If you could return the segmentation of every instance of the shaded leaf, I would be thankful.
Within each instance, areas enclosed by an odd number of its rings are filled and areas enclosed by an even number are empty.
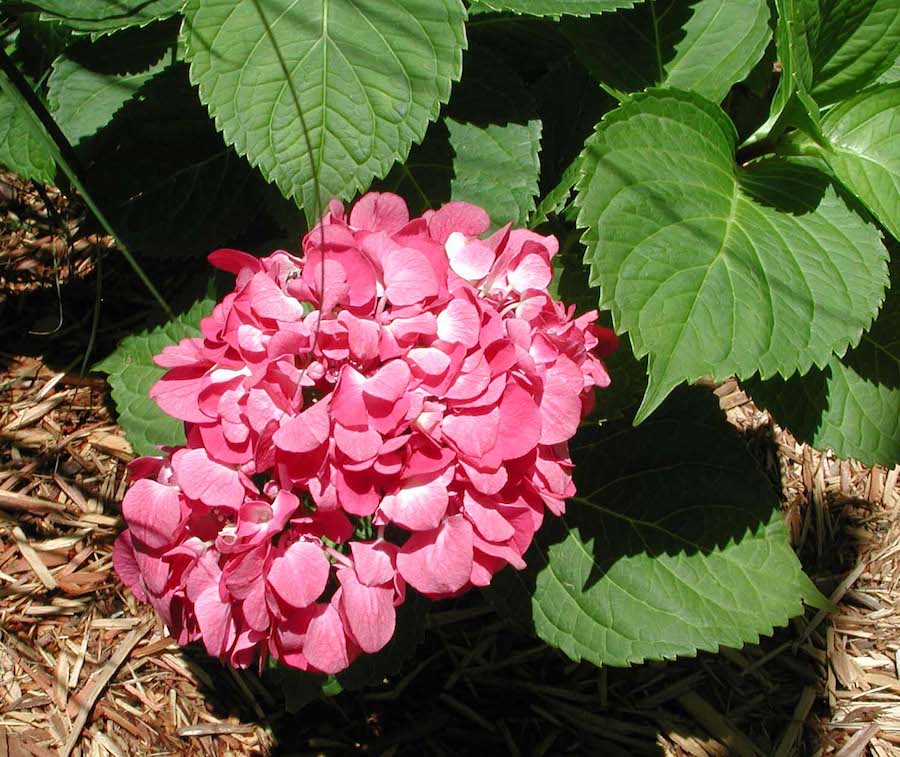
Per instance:
[[[859,90],[874,82],[892,66],[900,53],[900,5],[894,0],[826,0],[822,4],[822,23],[816,37],[813,59],[814,75],[811,93],[820,104],[830,104],[852,96]]]
[[[155,21],[171,17],[179,12],[186,0],[29,0],[29,4],[41,10],[43,19],[57,21],[77,31],[96,34],[109,33],[132,26],[142,26]]]
[[[260,208],[262,180],[247,163],[222,141],[188,81],[186,66],[176,64],[156,76],[141,89],[142,98],[129,103],[98,137],[100,143],[93,146],[98,160],[90,170],[88,186],[116,229],[131,247],[146,255],[167,258],[208,253],[241,231]]]
[[[694,389],[678,391],[646,424],[634,429],[623,423],[583,430],[573,448],[578,495],[568,503],[565,516],[547,521],[527,557],[531,573],[520,576],[518,588],[504,575],[510,593],[526,591],[533,585],[532,613],[535,630],[543,639],[576,660],[586,659],[598,665],[626,666],[648,660],[661,660],[755,642],[803,611],[803,601],[819,608],[829,605],[805,575],[791,547],[776,492],[750,456],[736,431],[728,425],[710,392]],[[521,609],[522,601],[506,600]]]
[[[173,50],[178,27],[162,22],[143,29],[130,29],[91,43],[86,41],[71,47],[53,63],[52,71],[48,79],[48,108],[62,131],[73,145],[108,124],[120,107],[125,105],[146,82],[173,62]]]
[[[877,464],[890,468],[900,461],[900,290],[895,286],[888,294],[884,305],[871,329],[864,334],[858,346],[841,358],[833,357],[824,369],[785,380],[777,377],[765,382],[750,380],[743,385],[758,404],[770,411],[778,423],[787,428],[795,437],[819,449],[830,448],[840,457],[856,459],[870,466]],[[892,279],[896,282],[900,276],[900,257],[892,265]]]
[[[165,373],[165,369],[155,365],[152,360],[164,347],[178,343],[182,338],[200,336],[199,324],[202,318],[210,314],[215,303],[206,299],[197,302],[186,312],[174,320],[154,329],[126,337],[112,354],[94,366],[93,370],[107,373],[118,415],[118,420],[135,452],[140,455],[156,455],[159,446],[183,444],[185,440],[183,422],[164,413],[148,395],[151,386]]]
[[[429,122],[437,117],[440,105],[449,99],[451,82],[460,77],[465,13],[461,0],[329,0],[313,5],[287,0],[191,0],[186,8],[187,56],[191,63],[191,75],[224,137],[286,195],[304,206],[309,217],[332,196],[347,199],[368,187],[373,178],[385,176],[396,161],[406,158],[412,144],[422,140]]]
[[[735,128],[719,108],[695,94],[673,90],[651,90],[633,97],[602,121],[583,153],[583,177],[577,185],[578,225],[587,229],[583,238],[592,268],[592,283],[601,286],[601,306],[611,309],[617,330],[629,333],[637,356],[649,355],[650,383],[637,419],[642,421],[678,383],[709,375],[721,381],[733,374],[740,376],[803,373],[856,343],[877,312],[887,282],[886,253],[877,230],[851,211],[830,185],[826,176],[815,168],[779,160],[764,161],[742,169],[734,165]]]
[[[539,16],[550,16],[555,17],[563,15],[586,16],[612,11],[621,8],[629,8],[642,0],[478,0],[472,4],[484,10],[503,11],[508,11],[519,14]]]
[[[869,89],[829,110],[822,121],[822,129],[832,149],[822,149],[821,153],[839,180],[861,200],[895,238],[900,239],[900,82]]]
[[[486,209],[496,227],[511,222],[516,226],[524,225],[535,206],[534,198],[538,190],[541,121],[533,120],[525,124],[489,125],[484,128],[447,119],[451,146],[454,151],[454,177],[451,183],[451,195],[453,199],[469,202]]]
[[[727,0],[699,0],[690,4],[673,0],[647,0],[630,10],[565,24],[564,29],[575,45],[579,56],[598,81],[622,92],[631,92],[662,84],[698,92],[711,100],[720,101],[735,83],[745,78],[763,54],[770,39],[769,10],[766,0],[754,0],[738,3]]]

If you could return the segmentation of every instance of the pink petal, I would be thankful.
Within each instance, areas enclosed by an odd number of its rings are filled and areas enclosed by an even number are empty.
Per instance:
[[[333,603],[314,608],[315,615],[309,623],[303,648],[303,654],[310,665],[325,674],[335,674],[345,669],[350,663],[350,655],[348,651],[346,633],[339,613]]]
[[[343,569],[337,573],[342,589],[341,604],[351,632],[359,646],[364,652],[373,653],[383,648],[391,639],[395,630],[396,614],[394,603],[394,591],[392,586],[367,586],[360,582],[353,570]]]
[[[444,395],[444,400],[457,400],[462,401],[474,399],[483,393],[487,388],[491,379],[490,368],[482,352],[479,350],[467,356],[463,364],[459,375]]]
[[[281,321],[290,322],[300,320],[303,316],[303,307],[295,298],[287,296],[271,278],[264,273],[258,273],[252,279],[247,291],[247,295],[254,311],[259,317]]]
[[[490,271],[495,259],[495,251],[484,241],[477,239],[468,239],[461,233],[457,231],[450,234],[445,243],[445,248],[451,269],[463,279],[474,282],[479,281],[485,277]]]
[[[441,350],[435,347],[428,347],[426,348],[415,348],[410,350],[407,354],[407,361],[417,368],[421,375],[434,376],[440,376],[444,374],[449,367],[451,361],[449,356]]]
[[[579,368],[569,359],[561,355],[552,368],[547,371],[544,377],[544,388],[540,406],[542,420],[540,442],[547,445],[555,444],[567,441],[575,434],[581,421],[582,407],[580,396],[583,386],[583,377]]]
[[[384,255],[383,264],[386,297],[393,306],[411,305],[438,294],[439,290],[438,280],[434,268],[425,254],[409,248],[398,248]]]
[[[502,542],[511,538],[515,532],[514,528],[497,510],[490,506],[490,501],[476,496],[469,492],[464,492],[464,511],[469,520],[473,523],[480,534],[486,539],[493,542]]]
[[[414,531],[424,531],[436,528],[446,513],[449,502],[449,494],[447,488],[452,480],[454,473],[453,469],[449,469],[440,476],[422,483],[407,484],[395,494],[384,496],[380,506],[381,511],[389,520],[402,527]]]
[[[215,267],[236,275],[246,268],[254,271],[258,271],[262,269],[261,262],[256,258],[248,253],[233,249],[222,248],[215,251],[208,256],[209,263]]]
[[[546,289],[552,278],[552,268],[544,256],[533,253],[525,256],[507,276],[510,286],[516,291],[521,293],[529,289]]]
[[[444,205],[428,219],[428,229],[431,237],[441,244],[445,243],[452,232],[456,231],[468,236],[479,236],[490,227],[490,218],[487,212],[479,207],[462,201],[452,201]]]
[[[367,586],[375,586],[388,583],[393,579],[395,571],[393,564],[393,557],[396,552],[396,548],[384,541],[368,542],[360,542],[354,541],[349,544],[357,576],[362,583]]]
[[[133,542],[129,531],[126,530],[119,535],[114,544],[113,555],[113,565],[117,574],[122,581],[132,592],[139,601],[146,602],[147,596],[141,584],[141,573],[135,555]]]
[[[470,465],[464,461],[461,461],[462,467],[475,489],[482,494],[490,495],[495,494],[501,490],[506,484],[508,480],[508,474],[505,467],[501,466],[495,471],[483,471]]]
[[[122,512],[134,538],[153,549],[160,549],[169,545],[174,539],[182,521],[182,504],[178,487],[163,485],[149,479],[141,479],[129,488],[122,503]]]
[[[291,418],[274,433],[273,440],[279,449],[289,452],[304,453],[313,451],[328,441],[331,429],[331,421],[329,415],[328,402],[322,399],[299,414]]]
[[[164,348],[160,353],[153,357],[153,362],[160,367],[171,368],[189,366],[195,366],[199,364],[210,364],[203,351],[203,339],[199,338],[184,338],[176,345],[170,345]]]
[[[382,444],[382,436],[375,430],[370,428],[363,431],[348,429],[339,424],[335,424],[334,430],[335,446],[354,461],[367,461],[373,459],[380,451]]]
[[[179,486],[188,498],[198,500],[211,507],[221,507],[237,509],[243,501],[246,492],[238,471],[212,461],[204,449],[183,449],[173,454],[172,463]]]
[[[408,365],[402,360],[393,360],[383,365],[372,377],[366,380],[363,390],[369,396],[383,400],[389,403],[393,403],[400,399],[406,391],[411,378],[411,373]]]
[[[456,447],[463,454],[477,460],[494,448],[498,443],[498,432],[500,427],[501,417],[499,409],[494,407],[485,413],[464,413],[446,416],[442,424],[443,433]]]
[[[200,410],[199,397],[206,383],[206,369],[203,365],[178,368],[169,371],[150,388],[149,395],[167,415],[192,423],[209,423],[212,419]]]
[[[409,221],[409,212],[404,200],[396,194],[371,192],[358,199],[351,212],[349,222],[352,227],[373,231],[385,231],[389,233],[397,231],[404,227]]]
[[[398,553],[397,560],[398,573],[413,587],[424,594],[440,596],[452,594],[467,584],[472,569],[473,555],[473,532],[471,524],[461,515],[454,515],[447,519],[440,528],[427,532],[413,533]]]
[[[218,588],[212,587],[198,595],[194,605],[194,613],[200,630],[201,638],[208,653],[214,656],[221,657],[233,643],[236,635],[236,628],[230,604],[222,601],[219,595]]]
[[[510,382],[502,398],[500,406],[500,421],[497,446],[498,451],[504,460],[510,460],[526,454],[535,448],[540,440],[542,420],[540,410],[529,393],[514,382]]]
[[[366,377],[349,365],[345,363],[341,368],[337,384],[331,395],[330,409],[333,416],[337,422],[346,427],[367,428],[367,411],[362,393],[363,388],[367,381]]]
[[[455,298],[439,314],[437,318],[437,334],[440,339],[449,342],[462,343],[468,350],[478,344],[481,321],[479,311],[472,303],[460,298]]]
[[[300,540],[291,545],[285,552],[273,560],[266,579],[273,590],[285,603],[295,608],[303,608],[315,601],[325,590],[330,572],[330,564],[320,545],[310,541]]]

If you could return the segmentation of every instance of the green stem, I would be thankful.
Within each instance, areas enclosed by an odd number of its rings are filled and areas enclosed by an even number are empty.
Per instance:
[[[153,284],[90,195],[81,177],[84,173],[73,148],[33,89],[6,52],[0,47],[0,69],[12,87],[12,91],[27,107],[43,128],[39,130],[57,163],[72,184],[82,197],[85,203],[108,235],[114,239],[118,248],[135,273],[169,318],[174,319],[175,315],[171,308]]]

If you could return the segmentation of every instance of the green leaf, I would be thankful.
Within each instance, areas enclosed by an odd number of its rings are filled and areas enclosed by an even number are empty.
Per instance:
[[[832,149],[822,149],[821,153],[839,180],[861,200],[895,238],[900,239],[900,82],[876,87],[859,93],[856,97],[838,104],[827,113],[821,122],[823,131]]]
[[[325,0],[315,5],[288,0],[191,0],[186,10],[187,56],[191,63],[191,75],[227,143],[232,145],[287,195],[303,205],[309,217],[332,196],[347,199],[368,187],[373,178],[385,176],[396,161],[405,159],[412,144],[422,140],[429,122],[437,117],[440,105],[448,100],[452,81],[460,77],[462,52],[465,41],[465,8],[460,0]]]
[[[98,34],[111,33],[124,28],[143,25],[173,16],[181,10],[185,0],[29,0],[29,4],[41,10],[43,19],[57,21],[79,32]]]
[[[110,122],[114,115],[149,80],[172,63],[177,28],[166,22],[139,29],[130,29],[91,43],[87,41],[72,46],[54,62],[48,81],[48,108],[61,129],[72,144],[76,144]]]
[[[900,291],[895,283],[870,331],[864,334],[859,345],[841,358],[833,357],[822,371],[815,370],[801,377],[793,377],[787,380],[776,378],[763,382],[752,380],[743,384],[756,403],[769,410],[777,421],[799,439],[819,449],[830,448],[840,457],[856,459],[870,466],[878,464],[891,468],[900,461]],[[900,256],[893,263],[891,272],[893,281],[900,281]]]
[[[54,179],[56,170],[54,157],[48,146],[48,137],[37,117],[11,92],[12,84],[0,73],[0,165],[4,166],[22,178],[50,184]]]
[[[478,6],[481,13],[486,10],[499,11],[507,11],[522,15],[545,16],[558,17],[562,15],[587,16],[613,11],[622,8],[630,8],[642,0],[478,0],[471,5]]]
[[[900,53],[900,4],[895,0],[825,0],[822,4],[822,23],[817,35],[813,57],[814,83],[811,93],[820,104],[830,104],[852,96],[859,90],[874,82],[892,66]]]
[[[451,146],[455,154],[453,163],[454,177],[451,183],[451,195],[453,199],[472,203],[487,210],[494,225],[498,227],[510,222],[517,226],[525,225],[529,215],[535,208],[534,198],[538,191],[541,122],[533,119],[526,124],[489,125],[484,128],[447,119]]]
[[[548,192],[537,206],[529,224],[533,228],[547,221],[549,215],[559,215],[568,205],[571,194],[580,174],[580,159],[576,158],[564,172],[558,184]]]
[[[236,236],[253,218],[262,203],[262,180],[249,164],[223,143],[189,82],[185,65],[172,65],[143,86],[140,98],[128,103],[92,144],[98,160],[90,169],[88,186],[116,229],[132,248],[153,257],[168,258],[205,254]]]
[[[183,338],[200,336],[199,322],[212,312],[214,300],[205,299],[195,303],[188,311],[174,320],[154,329],[126,337],[112,354],[94,366],[93,370],[107,373],[118,415],[118,420],[135,452],[140,455],[158,455],[158,446],[183,444],[185,440],[183,422],[164,413],[148,395],[151,386],[165,373],[165,369],[155,365],[151,359],[165,347],[176,344]]]
[[[819,608],[829,605],[803,572],[790,543],[775,490],[748,453],[737,431],[728,425],[713,396],[705,390],[680,390],[649,422],[635,429],[622,422],[582,432],[573,449],[578,495],[568,503],[565,516],[547,520],[527,561],[537,576],[521,575],[521,584],[534,583],[532,605],[535,630],[543,639],[576,660],[586,659],[598,665],[626,666],[648,660],[661,660],[755,642],[803,611],[803,601]]]
[[[729,0],[700,0],[689,4],[675,0],[648,0],[628,11],[565,24],[564,29],[575,45],[578,55],[599,82],[622,92],[632,92],[663,84],[697,92],[714,101],[721,101],[734,83],[744,79],[764,53],[771,36],[769,25],[770,12],[766,0],[749,0],[737,3]]]
[[[900,81],[900,56],[899,54],[891,66],[882,74],[879,77],[876,81],[876,83],[883,84],[892,83]]]
[[[630,333],[636,356],[649,355],[650,382],[637,421],[643,420],[677,384],[709,375],[721,381],[733,374],[740,376],[803,373],[856,343],[876,313],[887,281],[886,254],[878,230],[851,211],[819,170],[774,159],[739,168],[733,163],[736,137],[733,125],[718,107],[691,92],[652,90],[635,96],[603,120],[583,151],[583,177],[577,185],[578,225],[587,229],[583,238],[592,267],[592,283],[601,285],[601,306],[611,309],[617,331]]]

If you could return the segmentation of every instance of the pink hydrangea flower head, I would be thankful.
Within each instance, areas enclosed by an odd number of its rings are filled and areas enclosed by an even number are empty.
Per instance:
[[[127,527],[116,543],[113,561],[120,576],[140,600],[152,603],[181,644],[201,640],[209,653],[240,667],[272,657],[299,669],[338,673],[362,653],[376,653],[390,641],[408,586],[434,599],[455,596],[474,586],[484,586],[507,564],[519,569],[546,511],[559,516],[575,490],[567,443],[592,405],[594,389],[610,384],[601,358],[617,347],[614,333],[595,324],[596,311],[579,315],[549,294],[556,238],[506,226],[489,235],[490,218],[483,209],[455,201],[413,220],[397,195],[369,193],[348,212],[336,201],[303,241],[301,258],[278,250],[262,260],[232,249],[211,254],[212,264],[235,275],[235,287],[201,324],[202,335],[165,348],[155,361],[168,370],[150,391],[163,411],[185,422],[187,445],[132,463],[133,482],[122,504]]]

